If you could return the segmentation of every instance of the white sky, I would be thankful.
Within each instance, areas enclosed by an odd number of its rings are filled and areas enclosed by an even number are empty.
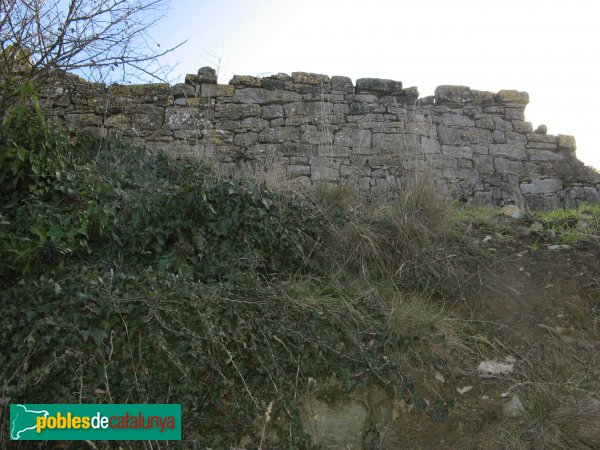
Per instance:
[[[437,85],[456,84],[482,90],[518,89],[529,92],[530,100],[525,117],[535,126],[545,123],[550,134],[571,134],[577,136],[578,158],[600,170],[600,153],[595,134],[600,125],[593,107],[600,108],[600,1],[596,0],[500,0],[494,1],[478,0],[376,0],[364,1],[340,0],[171,0],[171,9],[152,34],[163,47],[187,39],[188,43],[169,56],[169,61],[179,63],[175,71],[176,80],[182,82],[185,73],[196,73],[199,68],[207,65],[217,68],[219,58],[219,83],[227,84],[234,74],[262,76],[273,73],[300,71],[349,76],[354,80],[364,77],[389,78],[402,81],[405,86],[417,86],[422,96],[431,95]]]

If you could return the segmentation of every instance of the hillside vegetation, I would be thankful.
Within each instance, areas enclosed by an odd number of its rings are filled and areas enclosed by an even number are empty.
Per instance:
[[[309,192],[293,193],[246,181],[220,178],[204,162],[175,160],[131,146],[118,139],[66,134],[49,127],[30,88],[21,91],[21,103],[5,118],[0,137],[0,393],[1,446],[8,447],[8,403],[182,403],[184,441],[170,446],[188,448],[310,448],[313,444],[303,424],[299,401],[310,395],[335,403],[338,398],[375,387],[395,402],[420,412],[432,423],[458,423],[458,394],[452,389],[431,389],[432,374],[454,374],[452,365],[473,369],[481,359],[512,352],[470,318],[482,309],[481,296],[498,265],[515,251],[542,251],[546,243],[591,245],[599,228],[598,210],[590,207],[564,214],[530,215],[522,229],[537,220],[542,227],[523,235],[512,219],[490,210],[453,205],[436,195],[430,177],[414,175],[400,196],[384,204],[368,204],[343,188],[324,186]],[[393,430],[373,427],[372,448],[399,448]],[[508,445],[539,442],[526,425],[505,435]],[[584,438],[560,432],[553,439],[558,442],[587,444]],[[99,449],[120,446],[136,448],[136,443],[94,443]],[[595,382],[580,388],[597,394]]]

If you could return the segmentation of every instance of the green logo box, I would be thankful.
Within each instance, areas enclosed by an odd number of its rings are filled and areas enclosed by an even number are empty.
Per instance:
[[[176,440],[181,440],[181,404],[10,404],[10,440]]]

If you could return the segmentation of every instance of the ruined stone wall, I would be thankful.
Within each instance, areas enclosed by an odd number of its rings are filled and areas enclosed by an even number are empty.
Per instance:
[[[571,136],[546,134],[543,127],[535,131],[523,114],[529,98],[526,92],[504,90],[497,93],[473,90],[462,86],[439,86],[432,97],[419,98],[416,87],[404,88],[399,80],[359,79],[354,85],[349,78],[297,72],[290,75],[280,74],[263,78],[236,76],[226,85],[218,84],[214,69],[202,68],[197,75],[187,75],[184,83],[173,85],[157,84],[127,86],[90,84],[80,81],[58,84],[42,96],[43,104],[72,130],[86,130],[101,134],[114,133],[152,149],[160,148],[171,154],[210,160],[224,174],[248,176],[285,183],[312,184],[326,182],[346,185],[366,196],[389,195],[400,189],[409,177],[418,172],[434,178],[440,192],[462,200],[499,206],[513,204],[534,208],[573,207],[583,202],[599,203],[600,176],[584,166],[575,156],[575,139]]]

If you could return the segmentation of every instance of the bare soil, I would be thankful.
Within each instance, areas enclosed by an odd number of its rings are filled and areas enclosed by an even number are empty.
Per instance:
[[[466,324],[479,351],[469,358],[454,357],[452,350],[443,344],[437,353],[438,359],[417,385],[428,407],[420,408],[402,403],[395,406],[398,411],[386,437],[388,448],[419,449],[600,448],[600,295],[600,248],[597,244],[583,243],[561,250],[531,247],[526,242],[506,243],[509,256],[493,268],[482,284],[479,300],[454,305],[452,313]],[[486,378],[476,371],[477,361],[492,359],[505,362],[507,356],[515,359],[515,370],[512,374]],[[503,415],[503,405],[516,393],[526,409],[520,417],[510,418]],[[461,395],[456,389],[472,386],[471,390]],[[435,370],[442,374],[444,382],[434,377]]]

